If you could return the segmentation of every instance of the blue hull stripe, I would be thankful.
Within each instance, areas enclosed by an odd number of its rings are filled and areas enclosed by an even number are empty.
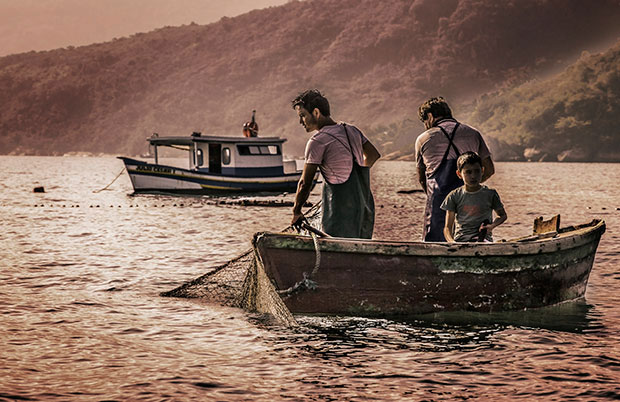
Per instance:
[[[284,174],[283,169],[280,165],[275,167],[249,168],[230,168],[222,167],[222,175],[228,176],[241,177],[262,177],[283,176]]]
[[[296,191],[297,185],[302,173],[284,174],[276,176],[250,177],[235,177],[224,175],[216,175],[175,167],[151,164],[144,162],[127,158],[119,158],[124,161],[129,175],[134,176],[145,176],[167,178],[188,182],[195,183],[206,189],[225,191],[287,191],[292,192]]]

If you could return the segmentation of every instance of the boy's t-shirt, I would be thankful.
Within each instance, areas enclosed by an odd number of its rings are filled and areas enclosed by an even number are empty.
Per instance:
[[[486,220],[492,222],[493,211],[504,207],[496,190],[487,187],[483,185],[477,192],[467,192],[464,185],[451,192],[442,203],[441,209],[448,211],[454,211],[456,215],[455,220],[455,232],[454,237],[455,241],[462,242],[476,241],[478,237],[480,225]],[[492,241],[492,236],[487,234],[486,240]]]

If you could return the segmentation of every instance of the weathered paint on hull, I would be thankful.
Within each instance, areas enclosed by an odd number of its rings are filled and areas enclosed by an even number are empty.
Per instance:
[[[604,222],[589,229],[582,230],[574,237],[564,234],[560,240],[551,239],[530,244],[495,243],[482,246],[468,244],[463,246],[435,243],[390,243],[328,239],[320,240],[321,265],[311,279],[317,284],[316,289],[302,289],[282,297],[288,308],[295,313],[305,313],[374,316],[422,314],[443,311],[505,311],[546,306],[580,297],[584,295],[600,237],[604,231]],[[304,236],[257,234],[255,241],[256,248],[267,273],[279,290],[289,289],[314,269],[315,253],[312,240]]]

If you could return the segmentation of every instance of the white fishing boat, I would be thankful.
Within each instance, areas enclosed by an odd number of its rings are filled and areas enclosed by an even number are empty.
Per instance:
[[[119,157],[124,163],[136,193],[155,192],[198,194],[275,192],[295,192],[302,172],[297,167],[296,160],[283,160],[282,145],[287,139],[275,137],[261,137],[255,136],[241,137],[210,136],[195,132],[188,136],[177,136],[161,137],[156,134],[146,139],[152,147],[153,163],[126,157]],[[158,148],[162,146],[185,150],[188,154],[188,168],[181,168],[159,163]]]

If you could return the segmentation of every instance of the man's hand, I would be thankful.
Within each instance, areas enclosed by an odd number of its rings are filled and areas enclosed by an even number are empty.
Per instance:
[[[300,227],[302,222],[305,220],[305,216],[300,212],[293,211],[293,217],[291,221],[291,226],[296,227]]]

